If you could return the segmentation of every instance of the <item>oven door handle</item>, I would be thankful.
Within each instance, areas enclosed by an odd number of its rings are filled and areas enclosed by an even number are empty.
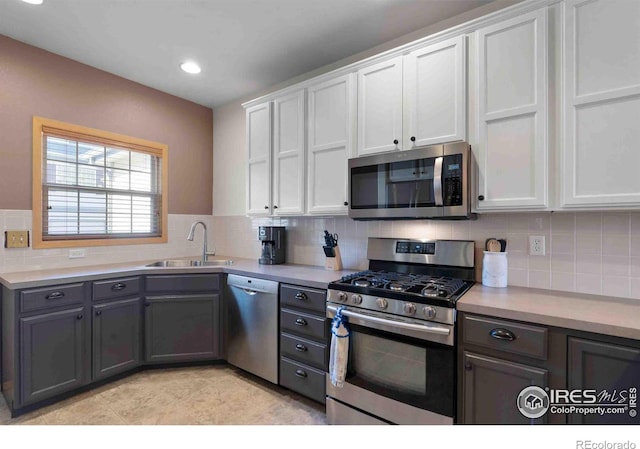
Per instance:
[[[389,326],[393,326],[402,329],[444,336],[448,336],[451,331],[449,328],[437,326],[429,324],[419,324],[407,323],[395,320],[383,318],[374,317],[343,309],[342,311],[342,315],[358,319],[366,326],[366,322],[376,323]],[[338,307],[327,305],[327,309],[332,312],[337,314]]]

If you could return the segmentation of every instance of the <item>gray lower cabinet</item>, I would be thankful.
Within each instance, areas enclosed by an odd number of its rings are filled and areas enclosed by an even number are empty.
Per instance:
[[[139,366],[141,362],[142,328],[141,308],[142,304],[140,297],[108,302],[92,306],[92,318],[93,324],[92,329],[93,379],[101,379]]]
[[[531,386],[555,388],[564,388],[566,384],[566,337],[561,333],[546,326],[466,313],[460,313],[458,317],[458,381],[457,422],[467,424],[526,424],[563,423],[567,421],[565,415],[547,413],[538,418],[531,419],[524,416],[517,407],[518,396],[524,388]]]
[[[220,301],[218,294],[199,294],[190,295],[147,296],[145,302],[145,361],[150,362],[172,362],[215,359],[219,358],[219,333],[220,329],[219,316]]]
[[[465,424],[524,424],[547,423],[547,416],[535,419],[528,419],[520,413],[517,407],[516,399],[521,391],[526,387],[533,385],[543,387],[547,386],[547,374],[546,370],[473,353],[465,352],[463,358],[464,414]]]
[[[19,319],[20,339],[20,401],[22,405],[33,403],[79,387],[88,381],[86,366],[87,356],[85,346],[87,331],[85,311],[84,306],[62,311],[46,313]]]
[[[319,402],[324,403],[326,399],[325,384],[325,376],[328,366],[328,325],[325,313],[326,290],[315,289],[296,285],[280,284],[280,350],[279,381],[280,385]]]
[[[638,411],[638,404],[629,404],[630,397],[637,397],[640,386],[640,347],[633,347],[612,343],[573,337],[568,338],[568,389],[573,390],[577,389],[582,390],[586,389],[595,390],[596,394],[607,394],[600,397],[599,403],[624,403],[630,407],[622,413],[592,414],[585,415],[576,413],[569,415],[569,423],[580,424],[640,424],[640,419],[637,415]]]

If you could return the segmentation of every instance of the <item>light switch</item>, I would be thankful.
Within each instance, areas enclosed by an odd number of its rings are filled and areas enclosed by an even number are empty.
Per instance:
[[[29,245],[29,232],[26,230],[22,231],[5,231],[5,248],[27,248]]]

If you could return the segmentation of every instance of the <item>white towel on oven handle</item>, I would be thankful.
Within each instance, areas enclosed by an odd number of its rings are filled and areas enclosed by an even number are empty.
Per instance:
[[[337,387],[343,387],[346,376],[348,360],[350,330],[347,321],[346,317],[341,314],[344,307],[340,307],[337,311],[332,321],[331,328],[332,337],[331,340],[329,368],[331,384]]]

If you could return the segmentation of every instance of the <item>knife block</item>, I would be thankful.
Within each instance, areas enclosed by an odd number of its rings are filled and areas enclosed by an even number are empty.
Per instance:
[[[335,271],[342,270],[342,263],[339,246],[334,246],[334,251],[335,257],[326,257],[325,268],[329,270]]]

